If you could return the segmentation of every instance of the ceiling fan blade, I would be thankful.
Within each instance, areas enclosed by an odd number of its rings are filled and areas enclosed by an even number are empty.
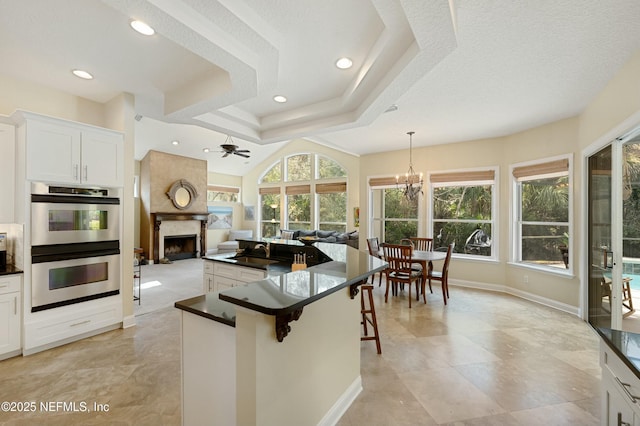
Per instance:
[[[234,152],[234,154],[245,158],[250,158],[250,156],[239,151],[235,151],[237,152]]]
[[[250,151],[248,150],[236,150],[236,152],[246,153],[250,153]]]
[[[230,153],[229,152],[225,152],[222,157],[223,158],[227,157]]]

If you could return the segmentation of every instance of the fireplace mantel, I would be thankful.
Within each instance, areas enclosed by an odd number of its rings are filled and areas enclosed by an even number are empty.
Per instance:
[[[209,213],[192,213],[180,212],[178,213],[151,213],[151,221],[153,225],[153,259],[155,264],[159,263],[160,228],[162,221],[180,221],[193,220],[200,221],[201,225],[200,232],[200,258],[206,253],[206,238],[208,219]]]

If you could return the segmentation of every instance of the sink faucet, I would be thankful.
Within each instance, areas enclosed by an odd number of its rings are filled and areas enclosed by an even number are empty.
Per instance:
[[[270,256],[270,244],[271,243],[267,242],[266,245],[261,243],[256,245],[254,248],[255,249],[260,249],[260,248],[264,249],[266,257],[267,258],[271,257]]]

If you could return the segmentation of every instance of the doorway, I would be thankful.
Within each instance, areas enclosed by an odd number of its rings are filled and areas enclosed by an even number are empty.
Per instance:
[[[594,327],[611,328],[625,331],[640,332],[640,127],[615,140],[588,158],[588,275],[589,279],[588,302],[588,320]]]

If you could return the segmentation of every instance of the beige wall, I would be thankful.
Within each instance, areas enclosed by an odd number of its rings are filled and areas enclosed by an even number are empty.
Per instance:
[[[43,86],[11,78],[0,74],[0,115],[10,115],[18,109],[89,124],[108,128],[105,119],[105,105]]]

